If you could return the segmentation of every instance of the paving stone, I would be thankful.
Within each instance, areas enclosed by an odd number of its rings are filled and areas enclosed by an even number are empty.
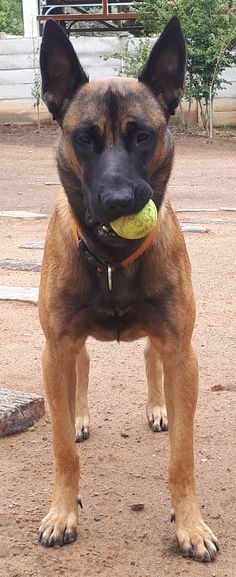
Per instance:
[[[41,269],[41,264],[35,261],[23,261],[11,259],[8,259],[4,260],[0,260],[0,269],[10,270],[29,271],[34,271],[39,272]]]
[[[236,221],[234,220],[225,219],[219,218],[191,218],[185,217],[187,218],[181,218],[181,223],[197,224],[201,225],[202,224],[235,224]]]
[[[31,426],[45,414],[44,397],[34,394],[17,391],[4,388],[0,388],[0,437],[4,437],[8,435],[26,430],[27,428]]]
[[[197,212],[206,212],[211,213],[224,211],[222,212],[236,212],[236,208],[234,207],[222,207],[216,208],[218,207],[211,208],[207,208],[203,207],[205,208],[176,208],[175,211],[177,213],[182,212],[180,213]]]
[[[44,248],[44,242],[29,242],[27,243],[26,243],[19,245],[19,248],[25,249],[29,249],[36,250],[34,249],[43,250]]]
[[[180,225],[182,232],[195,233],[206,233],[210,230],[209,229],[202,227],[193,227],[185,225]]]
[[[55,181],[48,181],[43,183],[45,184],[43,185],[50,186],[60,186],[61,183],[59,181],[55,182],[57,181],[53,182]]]
[[[30,287],[14,287],[0,285],[0,300],[6,300],[21,301],[30,302],[36,304],[37,304],[38,300],[38,288]]]
[[[27,211],[0,211],[0,217],[11,218],[33,219],[43,219],[48,218],[48,215],[40,213],[31,212]]]
[[[177,213],[185,213],[194,212],[192,213],[201,212],[209,212],[207,213],[215,212],[219,212],[220,209],[216,208],[176,208],[175,211]]]

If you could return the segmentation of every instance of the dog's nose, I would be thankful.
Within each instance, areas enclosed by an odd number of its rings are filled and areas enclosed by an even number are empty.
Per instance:
[[[135,210],[135,201],[133,192],[131,188],[122,188],[118,189],[103,190],[100,195],[101,203],[102,208],[104,212],[111,221],[115,219],[125,215],[132,214]]]

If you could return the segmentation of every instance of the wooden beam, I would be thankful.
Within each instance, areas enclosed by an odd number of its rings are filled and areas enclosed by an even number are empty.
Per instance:
[[[105,18],[103,14],[90,14],[70,15],[66,14],[50,15],[41,15],[37,16],[37,20],[42,21],[52,20],[59,21],[99,21],[106,20],[110,21],[131,20],[137,20],[137,13],[131,12],[127,13],[108,14]]]
[[[0,437],[5,437],[8,435],[21,432],[33,425],[45,414],[44,398],[38,395],[4,388],[0,388]]]

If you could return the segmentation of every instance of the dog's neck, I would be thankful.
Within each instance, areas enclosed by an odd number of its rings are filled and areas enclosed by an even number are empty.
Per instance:
[[[107,279],[107,288],[111,293],[113,286],[113,273],[121,268],[126,269],[133,264],[148,250],[155,240],[158,233],[159,225],[159,219],[152,231],[144,238],[138,248],[123,259],[116,262],[113,255],[112,260],[102,259],[98,257],[96,251],[95,253],[90,251],[84,239],[80,229],[74,220],[73,229],[75,237],[78,241],[78,246],[79,252],[83,259],[87,262],[88,266],[93,267],[96,271],[98,275],[106,275]]]
[[[137,248],[124,258],[116,262],[113,257],[110,261],[106,258],[99,258],[93,253],[89,250],[85,242],[81,233],[78,228],[78,234],[80,250],[80,254],[93,264],[96,268],[102,267],[101,268],[110,266],[111,269],[115,270],[119,268],[127,268],[141,257],[149,248],[154,241],[158,233],[159,225],[159,221],[157,221],[156,225],[150,233],[143,239],[141,239],[141,242]]]

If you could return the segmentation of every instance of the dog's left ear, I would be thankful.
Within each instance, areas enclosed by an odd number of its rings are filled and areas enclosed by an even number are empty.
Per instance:
[[[72,45],[67,36],[60,26],[52,20],[48,20],[45,26],[41,47],[40,56],[40,63],[42,79],[42,91],[43,99],[54,118],[60,123],[67,107],[70,101],[73,97],[77,89],[85,83],[88,82],[88,78],[83,69],[79,61]]]
[[[186,55],[185,42],[179,21],[177,17],[173,17],[168,23],[164,30],[152,49],[148,60],[144,68],[139,76],[139,80],[146,84],[159,99],[164,108],[167,119],[170,115],[174,114],[180,100],[183,95],[185,70],[186,64]]]

